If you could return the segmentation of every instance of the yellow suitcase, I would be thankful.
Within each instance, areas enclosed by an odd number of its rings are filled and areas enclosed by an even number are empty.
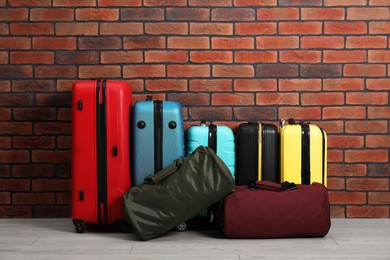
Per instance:
[[[321,183],[327,186],[327,136],[324,130],[314,124],[306,123],[296,123],[293,119],[289,119],[286,126],[282,121],[280,131],[281,172],[281,182],[287,181],[296,183],[297,184],[310,184],[314,182]]]

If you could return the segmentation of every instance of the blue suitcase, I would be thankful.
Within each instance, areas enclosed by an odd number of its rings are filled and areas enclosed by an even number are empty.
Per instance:
[[[211,123],[212,124],[207,125],[205,121],[201,121],[201,124],[198,126],[192,126],[188,129],[187,136],[187,143],[186,154],[188,155],[192,153],[198,146],[207,146],[211,148],[224,162],[228,167],[234,179],[235,176],[235,142],[234,135],[232,131],[229,127],[225,126],[217,126]]]
[[[184,144],[184,132],[182,112],[182,107],[178,102],[166,101],[154,101],[147,99],[147,101],[139,101],[134,105],[132,113],[132,145],[133,149],[132,154],[132,177],[133,175],[132,185],[135,186],[143,183],[144,178],[157,172],[173,163],[174,160],[184,155],[185,151]]]

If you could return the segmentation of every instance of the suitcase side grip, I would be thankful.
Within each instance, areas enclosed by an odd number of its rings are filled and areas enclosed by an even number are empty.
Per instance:
[[[112,149],[112,155],[115,157],[119,156],[118,155],[118,147],[116,144]]]
[[[78,100],[77,104],[77,108],[80,112],[83,108],[83,104],[82,100]]]

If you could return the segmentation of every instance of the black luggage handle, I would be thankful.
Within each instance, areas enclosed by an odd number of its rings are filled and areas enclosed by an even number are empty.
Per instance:
[[[298,189],[298,187],[295,183],[286,181],[282,183],[281,184],[268,181],[251,181],[248,183],[248,187],[252,190],[260,190],[258,189],[264,190],[279,191],[283,191],[288,189],[293,190]]]

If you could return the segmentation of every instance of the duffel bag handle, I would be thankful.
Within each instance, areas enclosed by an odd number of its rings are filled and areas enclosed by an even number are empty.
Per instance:
[[[249,181],[248,187],[252,189],[270,190],[277,191],[283,191],[289,189],[293,190],[298,188],[296,184],[295,183],[291,183],[286,181],[282,183],[281,184],[268,181],[251,181],[250,183]]]
[[[144,180],[144,184],[156,184],[169,176],[178,170],[178,168],[182,165],[184,160],[183,157],[179,157],[179,158],[175,160],[172,164],[156,173],[157,174],[147,176]]]

